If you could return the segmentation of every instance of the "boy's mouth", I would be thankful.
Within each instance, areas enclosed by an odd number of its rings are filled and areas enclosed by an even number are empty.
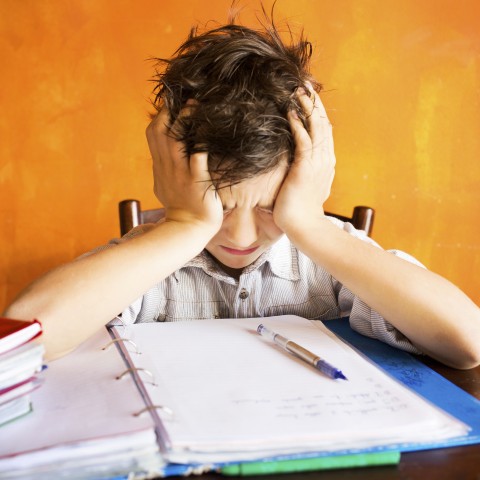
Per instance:
[[[220,245],[221,248],[228,253],[234,255],[249,255],[256,251],[259,247],[257,246],[252,248],[239,250],[240,249],[235,249]]]

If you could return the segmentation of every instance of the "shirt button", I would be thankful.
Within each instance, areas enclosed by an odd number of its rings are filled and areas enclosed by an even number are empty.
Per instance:
[[[249,295],[248,291],[244,288],[242,288],[241,292],[240,290],[239,298],[243,300],[245,300]]]

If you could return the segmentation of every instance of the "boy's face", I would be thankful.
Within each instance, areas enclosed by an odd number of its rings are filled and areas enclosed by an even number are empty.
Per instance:
[[[281,237],[283,233],[275,224],[273,220],[273,209],[275,200],[287,172],[287,166],[286,162],[279,165],[275,170],[244,181],[231,187],[220,188],[218,191],[224,208],[224,218],[221,228],[206,246],[207,251],[222,265],[229,271],[233,269],[241,269],[252,263]]]

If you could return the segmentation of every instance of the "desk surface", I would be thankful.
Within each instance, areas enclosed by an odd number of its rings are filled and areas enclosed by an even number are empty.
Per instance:
[[[389,480],[393,479],[414,480],[449,480],[453,479],[480,480],[480,445],[473,445],[424,451],[403,453],[399,466],[391,466],[356,469],[347,469],[294,474],[251,477],[245,477],[253,480],[258,479],[311,480],[315,479],[324,480],[368,480]],[[423,359],[424,363],[455,384],[480,400],[480,367],[465,371],[461,371],[449,368],[431,359]],[[208,474],[198,478],[207,479],[214,479],[229,478],[214,474]]]

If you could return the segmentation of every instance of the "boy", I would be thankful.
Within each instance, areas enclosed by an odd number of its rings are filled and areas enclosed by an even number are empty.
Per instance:
[[[326,217],[322,211],[333,181],[335,161],[331,126],[316,90],[320,89],[307,70],[312,47],[303,39],[286,46],[272,24],[261,32],[232,24],[199,34],[194,31],[158,76],[155,104],[158,112],[147,129],[147,139],[153,160],[154,192],[167,211],[163,223],[139,227],[121,239],[54,270],[28,287],[4,314],[16,318],[39,318],[44,325],[44,340],[50,358],[66,353],[122,311],[122,322],[194,320],[200,318],[249,317],[286,314],[329,320],[349,311],[353,329],[414,353],[424,353],[456,368],[470,368],[480,363],[480,309],[451,283],[418,265],[412,258],[400,252],[385,252],[352,226]]]

